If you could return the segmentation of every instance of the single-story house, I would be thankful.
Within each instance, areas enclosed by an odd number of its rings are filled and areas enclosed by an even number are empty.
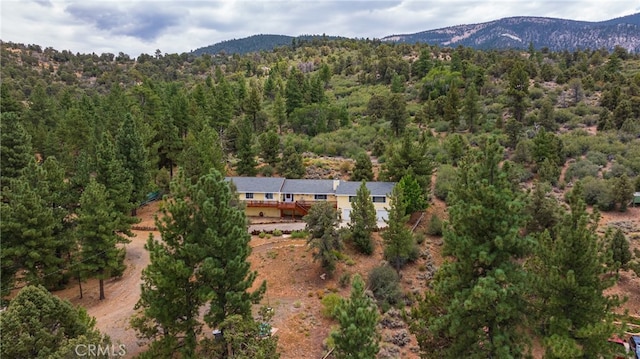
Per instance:
[[[240,200],[245,203],[247,216],[275,218],[302,216],[306,215],[309,209],[315,202],[326,201],[331,202],[341,215],[343,222],[348,222],[352,208],[351,203],[355,197],[361,182],[334,180],[306,179],[291,179],[267,177],[228,177],[224,179],[232,182],[238,194]],[[389,197],[395,184],[391,182],[367,182],[366,185],[371,193],[373,203],[376,209],[378,220],[382,221],[388,218]]]

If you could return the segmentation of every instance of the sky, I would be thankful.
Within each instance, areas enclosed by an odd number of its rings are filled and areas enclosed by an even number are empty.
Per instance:
[[[539,16],[588,21],[601,21],[640,12],[640,1],[636,0],[441,0],[255,0],[199,1],[181,0],[0,0],[0,40],[18,43],[32,44],[80,53],[126,53],[135,58],[142,53],[153,54],[159,49],[162,53],[183,53],[226,40],[242,38],[257,34],[277,34],[286,35],[321,34],[372,39],[397,34],[406,34],[463,24],[481,23],[511,16]]]

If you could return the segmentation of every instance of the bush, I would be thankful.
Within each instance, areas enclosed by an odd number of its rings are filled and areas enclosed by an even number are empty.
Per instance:
[[[339,294],[335,293],[330,293],[321,298],[321,302],[323,306],[321,312],[324,317],[334,319],[334,313],[335,309],[339,304],[342,298]]]
[[[263,231],[261,231],[258,236],[260,239],[261,237],[261,239],[266,237],[267,235],[267,233]]]
[[[428,234],[437,236],[441,236],[443,232],[443,226],[442,222],[438,216],[434,213],[431,217],[427,230]]]
[[[304,239],[308,237],[309,233],[305,231],[293,231],[291,234],[291,238],[294,239]]]
[[[594,164],[601,166],[606,166],[607,162],[608,162],[607,157],[604,153],[597,151],[589,151],[586,156],[586,159],[590,161]]]
[[[338,283],[341,288],[345,288],[349,286],[351,282],[351,273],[345,272],[347,273],[343,273],[340,277]]]
[[[431,127],[437,132],[446,132],[449,130],[450,126],[448,121],[437,121],[433,123],[432,122]]]
[[[273,236],[274,236],[278,237],[282,235],[282,231],[278,229],[275,229],[273,232]]]
[[[379,305],[383,307],[399,303],[402,295],[399,285],[399,277],[396,271],[388,265],[385,265],[376,267],[371,270],[368,277],[368,286],[373,293]]]
[[[565,175],[565,181],[569,182],[570,181],[575,178],[580,179],[584,178],[588,176],[597,177],[600,167],[588,160],[580,160],[571,164],[568,168]]]
[[[612,189],[612,183],[609,181],[588,176],[581,180],[584,191],[584,199],[586,204],[597,206],[600,211],[612,211],[615,207],[615,201]]]
[[[453,166],[449,165],[441,165],[438,169],[436,182],[434,190],[434,195],[441,200],[446,201],[447,197],[453,186],[457,176],[457,171]]]
[[[262,176],[267,177],[272,177],[275,172],[275,169],[270,165],[265,165],[259,168],[259,172]]]

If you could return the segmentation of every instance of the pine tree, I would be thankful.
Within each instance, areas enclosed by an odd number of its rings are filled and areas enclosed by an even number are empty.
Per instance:
[[[116,152],[116,156],[130,176],[131,180],[131,190],[128,199],[132,209],[132,215],[135,216],[135,212],[140,202],[146,198],[150,182],[150,167],[148,161],[148,154],[143,142],[143,139],[132,116],[127,114],[120,128],[115,140]]]
[[[1,339],[0,355],[4,358],[66,358],[77,357],[79,344],[91,344],[105,348],[110,344],[109,338],[101,334],[95,327],[96,322],[94,318],[90,317],[82,307],[76,308],[69,302],[51,294],[41,286],[28,286],[20,290],[0,317]],[[116,345],[112,348],[118,353],[127,350]]]
[[[588,215],[583,199],[582,186],[579,181],[571,192],[566,195],[571,210],[563,216],[553,232],[553,237],[547,230],[538,236],[538,246],[531,265],[531,271],[534,276],[532,291],[537,299],[534,304],[546,352],[545,358],[569,358],[606,357],[611,348],[607,344],[607,340],[614,332],[612,309],[618,305],[617,297],[604,296],[603,290],[612,285],[612,279],[604,279],[607,259],[603,241],[597,235],[598,212]]]
[[[256,152],[253,146],[254,140],[253,131],[251,130],[251,126],[246,119],[238,125],[238,136],[236,140],[236,148],[237,150],[238,162],[236,170],[239,175],[246,176],[254,176],[257,172],[256,168],[257,164],[255,157],[256,156]]]
[[[612,233],[607,233],[607,237],[609,238],[609,248],[612,254],[612,260],[617,273],[622,268],[626,268],[627,264],[632,260],[632,254],[629,247],[629,242],[622,231],[618,228]]]
[[[356,159],[355,165],[351,179],[353,181],[372,181],[374,178],[371,159],[366,152],[361,152],[356,155],[355,161]]]
[[[431,177],[433,168],[433,164],[431,159],[427,152],[428,142],[416,143],[410,135],[406,134],[403,138],[399,148],[396,146],[388,146],[386,153],[387,161],[383,164],[380,178],[390,181],[398,182],[405,175],[411,171],[426,195],[430,189]]]
[[[411,232],[406,226],[408,218],[406,214],[405,200],[402,187],[396,185],[393,189],[390,197],[391,207],[389,210],[389,217],[385,221],[388,227],[381,233],[384,241],[384,258],[398,271],[408,262],[414,260],[417,256],[416,244]]]
[[[371,234],[377,227],[376,211],[371,198],[371,194],[366,185],[366,181],[362,181],[361,185],[357,191],[355,199],[352,203],[352,210],[350,214],[349,231],[350,229],[350,238],[353,242],[358,250],[365,254],[372,254],[374,249]]]
[[[7,185],[7,180],[19,177],[23,169],[35,158],[33,149],[31,145],[31,137],[24,128],[17,114],[12,112],[2,112],[0,123],[0,159],[1,176],[0,181],[3,186]]]
[[[541,233],[546,230],[553,231],[560,219],[561,209],[556,200],[552,197],[547,195],[551,189],[547,183],[543,182],[537,182],[525,210],[528,218],[525,225],[526,232],[530,234],[535,233]]]
[[[4,188],[2,195],[1,210],[2,221],[0,223],[2,242],[0,249],[0,257],[2,285],[2,296],[7,295],[14,286],[15,276],[20,270],[24,270],[23,280],[30,284],[44,284],[46,279],[50,282],[56,282],[60,275],[57,271],[62,260],[55,254],[60,241],[53,235],[56,225],[52,208],[47,206],[36,190],[30,186],[27,181],[19,179],[10,182],[10,186]],[[47,275],[54,275],[56,278],[46,278]]]
[[[222,173],[226,172],[226,163],[221,141],[217,132],[206,124],[199,132],[189,132],[184,140],[184,148],[179,157],[180,170],[184,172],[185,176],[195,184],[201,176],[208,174],[212,168]]]
[[[285,102],[280,92],[277,92],[274,101],[272,109],[272,116],[275,120],[277,124],[279,133],[282,131],[282,126],[284,126],[286,122],[287,115],[285,106]]]
[[[252,286],[257,274],[251,271],[247,259],[250,253],[249,242],[251,238],[247,231],[244,212],[232,204],[234,197],[219,171],[213,170],[194,184],[181,173],[172,184],[172,194],[156,223],[162,237],[162,241],[149,237],[146,246],[152,260],[144,271],[141,297],[135,308],[141,309],[140,315],[131,321],[141,337],[152,341],[148,354],[156,356],[169,356],[179,352],[185,357],[193,357],[197,346],[197,338],[203,327],[199,314],[204,311],[204,322],[211,328],[216,328],[232,315],[238,315],[247,320],[251,319],[251,304],[260,300],[266,289],[264,281],[253,293],[248,291]]]
[[[425,210],[427,206],[427,201],[424,196],[424,192],[415,178],[411,172],[404,175],[398,183],[398,184],[402,189],[405,211],[405,215],[410,215],[416,212]]]
[[[279,170],[281,176],[291,179],[298,179],[303,177],[306,171],[303,162],[302,155],[298,153],[293,145],[288,145],[284,150],[282,154],[282,159],[280,163]]]
[[[109,200],[105,186],[99,183],[95,179],[91,179],[80,199],[80,206],[77,212],[77,220],[76,235],[81,249],[80,253],[81,261],[80,270],[83,278],[97,277],[99,281],[100,300],[105,299],[104,286],[104,280],[122,274],[125,267],[123,263],[126,249],[119,247],[119,244],[128,243],[130,240],[118,234],[120,224],[120,215]]]
[[[526,286],[526,273],[517,260],[526,255],[529,242],[519,234],[524,219],[522,212],[524,205],[523,194],[514,192],[506,172],[500,166],[503,156],[503,150],[494,139],[490,137],[480,150],[471,152],[459,169],[459,177],[450,196],[449,224],[444,233],[443,255],[455,258],[442,264],[435,281],[433,295],[428,295],[424,313],[439,314],[416,318],[420,323],[418,332],[430,334],[422,337],[421,348],[432,348],[430,356],[442,358],[523,358],[527,344],[527,336],[522,331],[526,304],[524,293]]]
[[[616,184],[613,190],[613,194],[615,202],[619,204],[619,212],[625,212],[629,203],[633,200],[633,195],[634,187],[632,183],[625,172],[616,180]]]
[[[463,100],[463,104],[462,115],[470,132],[474,133],[477,131],[478,127],[481,110],[478,101],[478,93],[475,84],[471,83],[465,90],[465,96]]]
[[[274,167],[278,164],[279,160],[280,148],[280,139],[275,131],[272,130],[261,134],[258,138],[260,145],[262,156],[265,162]]]
[[[444,109],[444,113],[443,120],[448,122],[450,131],[453,132],[459,127],[460,123],[460,116],[459,112],[460,102],[460,98],[457,87],[451,84],[447,93],[446,98]]]
[[[254,131],[260,132],[263,130],[264,124],[258,122],[258,115],[262,109],[262,94],[256,83],[252,82],[250,86],[249,96],[246,100],[245,106],[245,111],[247,115],[251,120],[252,126]]]
[[[316,202],[310,209],[308,214],[302,218],[306,223],[306,230],[310,232],[310,236],[308,242],[311,248],[314,249],[314,260],[320,260],[323,268],[331,274],[335,269],[335,264],[338,258],[335,252],[339,250],[343,247],[336,229],[339,221],[339,214],[330,202]]]
[[[384,113],[385,119],[391,123],[391,128],[395,135],[398,136],[403,133],[405,129],[408,122],[408,113],[406,109],[406,102],[402,94],[395,93],[390,96],[388,100],[388,104]]]
[[[335,344],[335,357],[339,359],[341,358],[366,359],[375,358],[379,350],[378,342],[380,338],[377,328],[379,317],[377,306],[373,300],[366,295],[364,282],[360,276],[356,275],[353,280],[350,298],[346,300],[343,298],[336,308],[334,314],[341,328],[331,334]]]

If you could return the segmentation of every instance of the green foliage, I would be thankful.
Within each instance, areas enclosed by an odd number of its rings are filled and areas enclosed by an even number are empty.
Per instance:
[[[389,97],[387,107],[384,116],[386,120],[390,122],[393,133],[397,136],[403,133],[405,129],[408,122],[408,113],[406,109],[406,102],[404,98],[401,94],[395,93]]]
[[[384,244],[384,258],[398,271],[407,263],[417,259],[418,253],[417,246],[410,230],[406,225],[408,218],[406,214],[405,199],[402,187],[397,184],[393,189],[390,197],[391,206],[389,210],[389,216],[386,221],[387,227],[382,233]]]
[[[280,148],[280,139],[278,135],[273,131],[269,131],[261,134],[258,138],[260,145],[262,156],[265,162],[274,167],[278,164],[279,160]]]
[[[82,278],[94,277],[99,279],[100,300],[105,299],[104,286],[104,280],[122,274],[125,268],[124,263],[125,249],[121,248],[118,244],[131,242],[130,240],[118,234],[118,228],[120,224],[115,208],[106,196],[107,191],[103,185],[91,179],[80,199],[80,206],[77,212],[77,220],[76,235],[80,248],[80,272]]]
[[[403,176],[400,180],[397,185],[401,187],[403,195],[405,214],[410,215],[415,212],[421,211],[425,210],[428,204],[425,198],[423,189],[422,189],[417,181],[410,172]]]
[[[626,173],[618,178],[611,181],[614,187],[612,189],[612,195],[615,203],[619,204],[619,211],[622,212],[626,211],[629,203],[633,200],[634,196],[634,188],[632,183],[628,177]]]
[[[320,260],[323,268],[331,274],[335,269],[337,258],[336,252],[342,248],[342,244],[336,229],[339,221],[339,214],[330,202],[316,202],[310,209],[308,214],[302,218],[306,223],[306,229],[311,235],[308,239],[308,243],[314,251],[313,255],[315,260]]]
[[[600,169],[600,167],[589,160],[585,159],[570,164],[565,174],[565,181],[569,182],[574,179],[581,179],[589,176],[593,177],[597,177]]]
[[[172,196],[162,210],[162,215],[155,221],[163,241],[149,237],[145,248],[150,252],[151,262],[143,271],[143,280],[141,296],[135,308],[142,311],[131,322],[141,338],[151,341],[148,353],[157,356],[164,356],[178,352],[185,356],[193,356],[203,324],[200,314],[204,310],[204,322],[211,328],[217,327],[236,315],[243,320],[250,321],[252,304],[260,300],[266,289],[265,281],[254,292],[249,292],[258,273],[251,271],[247,259],[250,253],[249,242],[251,238],[246,227],[246,220],[243,210],[232,205],[233,195],[228,185],[219,172],[213,170],[194,185],[181,174],[172,184]],[[180,344],[176,341],[178,337],[184,337]]]
[[[618,272],[620,268],[621,269],[625,269],[633,257],[629,246],[629,242],[623,232],[619,228],[614,231],[609,230],[606,234],[607,241],[609,245],[609,250],[611,251],[613,266]]]
[[[323,296],[321,300],[321,303],[323,307],[321,311],[322,315],[326,318],[335,319],[335,311],[342,299],[340,295],[336,293],[330,293]]]
[[[372,232],[377,228],[377,220],[375,208],[371,198],[371,194],[366,186],[366,182],[363,180],[356,193],[355,199],[352,203],[352,210],[350,214],[349,229],[349,238],[360,252],[369,255],[373,253],[373,242],[371,236]]]
[[[560,221],[561,209],[556,199],[549,195],[551,188],[547,183],[541,182],[537,182],[524,212],[527,214],[527,219],[525,227],[527,233],[541,233],[546,230],[552,231]]]
[[[34,158],[34,153],[31,144],[31,137],[25,129],[16,113],[3,111],[1,115],[0,128],[0,133],[1,137],[0,142],[0,165],[2,169],[1,179],[3,186],[6,185],[8,180],[19,177],[21,172]]]
[[[198,352],[198,357],[222,358],[226,357],[230,358],[245,359],[277,359],[281,356],[277,351],[278,336],[270,336],[271,326],[269,320],[260,322],[237,314],[228,316],[220,325],[219,328],[223,334],[221,342],[214,339],[207,338],[203,340],[202,347]],[[269,307],[267,310],[273,310]]]
[[[360,152],[356,157],[355,166],[351,177],[351,181],[372,181],[374,178],[371,159],[366,152]]]
[[[95,319],[89,316],[82,307],[75,308],[70,302],[58,298],[47,291],[44,287],[29,285],[20,290],[0,316],[1,340],[0,354],[6,358],[68,358],[77,356],[76,346],[89,344],[111,348],[116,352],[120,353],[120,347],[116,345],[111,346],[109,338],[101,334],[95,327]],[[109,355],[100,355],[102,359]]]
[[[145,199],[146,195],[149,191],[150,177],[150,167],[148,161],[148,156],[147,149],[144,145],[143,138],[132,116],[127,114],[117,134],[115,141],[117,156],[124,168],[131,175],[131,191],[129,201],[135,209],[141,201]]]
[[[521,213],[524,203],[522,194],[515,192],[504,170],[500,167],[503,151],[495,139],[488,139],[480,151],[472,151],[461,166],[458,180],[454,188],[449,213],[449,226],[445,229],[443,254],[455,258],[442,264],[435,281],[433,300],[428,303],[435,306],[425,309],[422,313],[442,313],[437,316],[416,318],[421,324],[413,330],[420,332],[430,331],[430,336],[422,336],[421,348],[431,347],[433,356],[445,358],[474,357],[522,357],[525,351],[528,335],[524,333],[521,324],[524,319],[526,279],[526,273],[517,260],[526,255],[529,242],[519,234],[524,218]]]
[[[586,177],[580,181],[580,182],[583,187],[582,193],[584,197],[583,198],[586,204],[597,206],[598,209],[602,211],[612,211],[615,207],[615,198],[613,192],[613,188],[610,182],[612,180],[607,180],[591,177]]]
[[[367,286],[373,293],[380,306],[396,305],[400,302],[402,295],[401,289],[399,285],[399,275],[392,267],[385,265],[371,269],[368,276]]]
[[[302,178],[306,171],[303,163],[302,156],[293,146],[289,145],[284,150],[282,156],[282,161],[280,162],[279,171],[282,177],[291,179],[295,179]]]
[[[603,241],[598,237],[596,232],[598,217],[597,211],[590,215],[586,212],[580,181],[567,196],[571,211],[563,215],[553,232],[546,231],[537,236],[538,246],[531,264],[533,277],[533,285],[531,289],[538,299],[534,301],[539,328],[542,334],[547,357],[554,358],[581,357],[585,355],[607,356],[610,352],[606,341],[614,333],[613,316],[611,309],[619,304],[617,298],[604,295],[602,291],[613,284],[613,279],[605,279],[603,275],[606,269],[607,256]]]
[[[434,195],[438,198],[444,201],[447,201],[448,196],[452,189],[455,181],[457,177],[457,173],[456,168],[450,165],[445,164],[438,167],[436,181],[434,189]]]
[[[238,159],[238,164],[236,170],[239,175],[246,176],[254,176],[257,172],[256,168],[257,164],[255,157],[257,153],[253,146],[254,140],[253,131],[249,122],[245,119],[238,124],[238,136],[236,139],[236,147]]]
[[[431,158],[427,155],[427,142],[417,143],[409,134],[405,134],[402,139],[400,146],[388,146],[386,153],[387,161],[383,164],[380,179],[398,182],[408,173],[412,173],[426,195],[430,187],[431,177],[433,166]]]
[[[529,76],[525,70],[523,63],[518,61],[512,67],[509,73],[508,78],[509,84],[507,90],[507,94],[509,95],[511,102],[511,108],[514,119],[522,124],[528,105],[526,101],[528,96],[529,88]]]
[[[431,235],[440,236],[443,234],[443,224],[439,217],[434,213],[431,217],[427,229],[427,233]]]
[[[375,357],[379,349],[378,342],[381,336],[377,331],[377,326],[379,318],[378,310],[373,300],[366,295],[364,282],[359,275],[353,279],[351,294],[349,299],[341,301],[334,311],[334,314],[341,328],[331,334],[335,347],[335,358],[351,358],[366,359]]]
[[[201,176],[208,174],[212,168],[222,173],[226,172],[225,165],[226,163],[221,141],[216,131],[209,126],[205,125],[200,131],[196,132],[192,131],[187,134],[184,140],[184,148],[179,157],[178,164],[185,175],[188,178],[195,184]]]

